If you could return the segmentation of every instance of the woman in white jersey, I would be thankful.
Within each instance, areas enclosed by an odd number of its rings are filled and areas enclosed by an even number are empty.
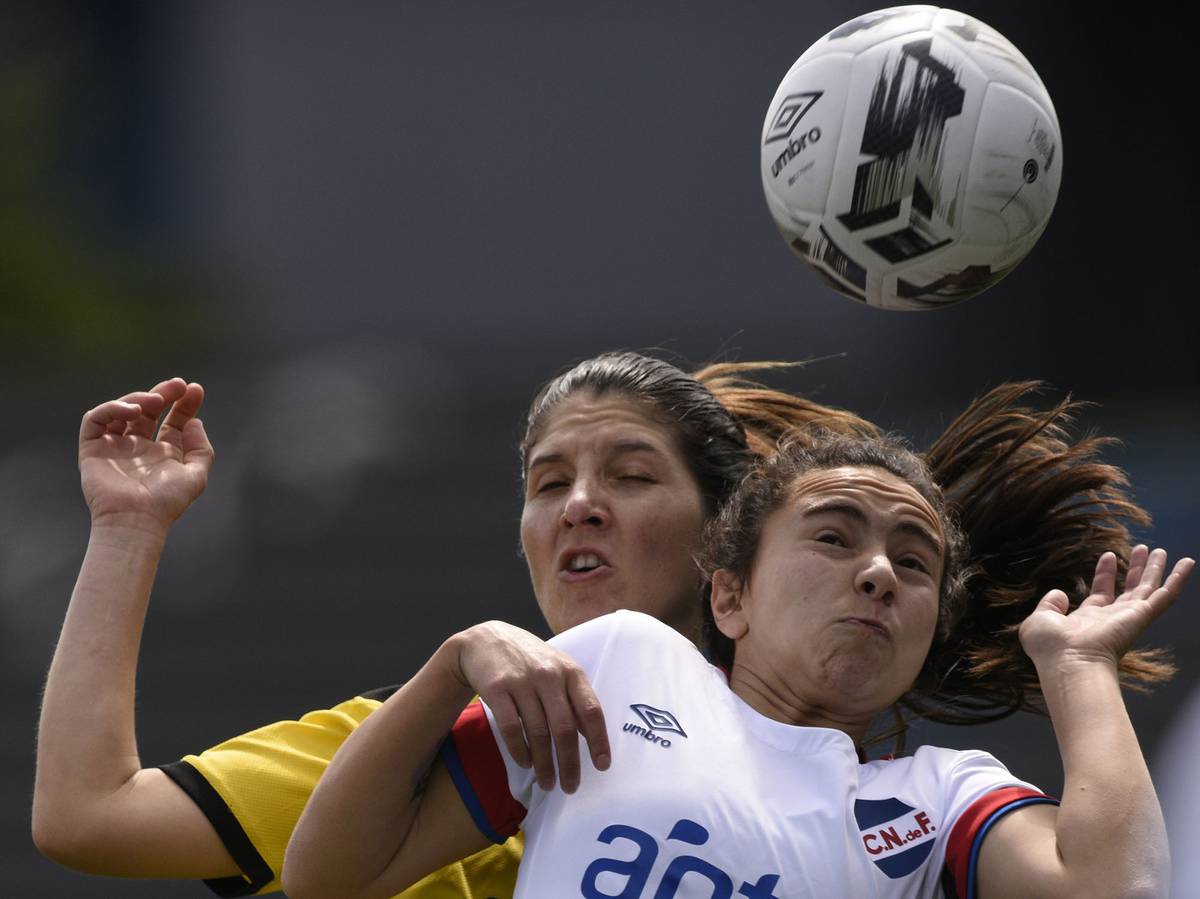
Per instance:
[[[1166,553],[1135,547],[1118,596],[1118,556],[1100,554],[1089,585],[1072,599],[1061,589],[1048,589],[1034,608],[1010,609],[1047,570],[1038,543],[1052,556],[1078,546],[1078,513],[1092,524],[1091,538],[1117,533],[1119,516],[1088,483],[1098,472],[1055,462],[1055,441],[1029,442],[1048,422],[1012,442],[999,436],[1022,420],[986,397],[952,431],[961,502],[991,496],[994,509],[1021,520],[1010,546],[973,557],[930,472],[918,458],[892,442],[832,437],[796,441],[750,475],[710,532],[705,553],[711,583],[712,649],[731,662],[727,676],[670,629],[641,614],[622,612],[577,626],[551,642],[581,664],[609,721],[611,752],[597,755],[573,794],[545,789],[514,758],[493,712],[477,704],[456,720],[450,710],[475,693],[479,652],[460,635],[448,640],[421,671],[344,744],[310,802],[288,847],[283,883],[294,899],[324,896],[387,896],[432,869],[522,827],[528,836],[517,896],[668,897],[971,896],[1159,895],[1166,886],[1166,840],[1159,807],[1120,695],[1120,674],[1152,673],[1157,660],[1128,652],[1144,628],[1176,598],[1193,563],[1184,558],[1165,579]],[[871,721],[890,708],[904,706],[950,720],[993,714],[1007,702],[1011,708],[1044,702],[1056,729],[1064,765],[1065,793],[1061,807],[983,753],[923,748],[909,758],[866,763],[861,748]],[[526,517],[545,491],[570,495],[574,488],[552,455],[544,472],[530,467]],[[1023,617],[1018,634],[979,633],[980,622]],[[568,539],[558,556],[595,555]],[[501,708],[507,698],[480,689],[484,701]]]

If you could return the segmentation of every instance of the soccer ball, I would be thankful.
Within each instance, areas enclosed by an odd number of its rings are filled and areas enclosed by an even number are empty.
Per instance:
[[[763,128],[761,150],[762,179],[768,207],[783,236],[796,253],[838,292],[876,307],[907,310],[939,308],[974,295],[999,281],[1021,261],[1045,229],[1058,192],[1063,165],[1059,124],[1050,97],[1035,70],[1015,46],[990,27],[963,13],[925,5],[883,9],[854,19],[817,40],[790,68],[771,102]]]

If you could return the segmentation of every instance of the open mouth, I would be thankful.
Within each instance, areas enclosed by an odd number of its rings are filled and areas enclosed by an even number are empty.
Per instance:
[[[610,567],[606,559],[597,552],[589,550],[577,550],[566,553],[561,559],[560,570],[561,575],[568,579],[578,579]]]
[[[593,553],[584,553],[570,557],[567,564],[566,570],[573,572],[583,572],[593,570],[601,566],[603,562],[599,556]]]

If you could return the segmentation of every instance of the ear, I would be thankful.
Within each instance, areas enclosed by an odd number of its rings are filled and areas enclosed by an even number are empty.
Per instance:
[[[742,603],[744,588],[742,582],[730,570],[719,569],[712,575],[711,607],[717,628],[727,638],[735,641],[743,637],[749,630],[749,623]]]

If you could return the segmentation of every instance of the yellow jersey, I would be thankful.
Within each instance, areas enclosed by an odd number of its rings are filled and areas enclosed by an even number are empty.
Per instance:
[[[241,869],[242,876],[204,881],[215,894],[224,897],[250,896],[279,890],[283,857],[293,829],[313,789],[335,753],[349,734],[397,688],[392,687],[358,696],[332,708],[310,712],[297,721],[281,721],[227,740],[199,754],[160,767],[192,798],[210,822]],[[396,899],[512,899],[524,839],[519,833],[501,845],[495,845],[433,873],[400,894]]]

